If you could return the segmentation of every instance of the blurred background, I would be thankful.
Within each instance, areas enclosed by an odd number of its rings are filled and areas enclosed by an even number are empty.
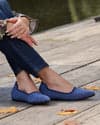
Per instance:
[[[100,0],[7,0],[10,2],[12,9],[18,12],[24,13],[27,14],[32,17],[35,18],[39,19],[39,23],[38,32],[41,31],[54,27],[61,25],[70,23],[75,22],[88,18],[88,17],[100,15]]]

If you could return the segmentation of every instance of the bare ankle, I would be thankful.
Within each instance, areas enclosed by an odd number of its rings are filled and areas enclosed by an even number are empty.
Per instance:
[[[39,77],[43,80],[46,78],[47,79],[49,68],[50,67],[46,67],[44,68],[38,73]]]
[[[41,74],[39,74],[45,84],[47,84],[48,88],[49,88],[63,92],[70,92],[73,88],[73,86],[71,84],[58,74],[56,72],[49,68],[46,68],[39,73]]]
[[[38,90],[31,78],[27,72],[23,71],[19,73],[16,78],[17,78],[17,82],[19,90],[29,93],[36,91],[38,91]]]

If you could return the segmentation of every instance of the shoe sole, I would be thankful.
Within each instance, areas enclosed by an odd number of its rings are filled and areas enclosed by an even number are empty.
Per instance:
[[[24,101],[20,100],[12,99],[12,101],[21,102],[28,103],[29,104],[36,105],[47,104],[51,102],[49,101],[47,101],[35,103],[31,103]]]
[[[73,100],[67,99],[63,100],[65,99],[55,99],[51,98],[51,100],[62,101],[83,101],[94,96],[95,96],[95,94],[87,97],[81,98],[83,99],[79,99]]]

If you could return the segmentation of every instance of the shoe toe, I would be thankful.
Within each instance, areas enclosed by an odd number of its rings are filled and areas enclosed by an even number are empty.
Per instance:
[[[28,102],[31,103],[37,104],[38,102],[38,104],[41,103],[39,104],[45,103],[50,101],[50,98],[49,97],[45,95],[40,93],[41,92],[35,92],[31,93],[28,97]]]
[[[81,88],[75,88],[73,92],[73,96],[77,99],[75,100],[81,100],[91,97],[95,95],[95,92],[93,91],[88,90]]]

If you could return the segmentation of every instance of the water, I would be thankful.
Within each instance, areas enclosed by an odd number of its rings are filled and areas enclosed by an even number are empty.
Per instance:
[[[100,0],[9,0],[10,3],[12,8],[18,12],[24,13],[30,15],[31,17],[39,19],[39,26],[38,31],[42,31],[56,26],[65,24],[80,21],[78,20],[82,20],[92,16],[100,15]]]

